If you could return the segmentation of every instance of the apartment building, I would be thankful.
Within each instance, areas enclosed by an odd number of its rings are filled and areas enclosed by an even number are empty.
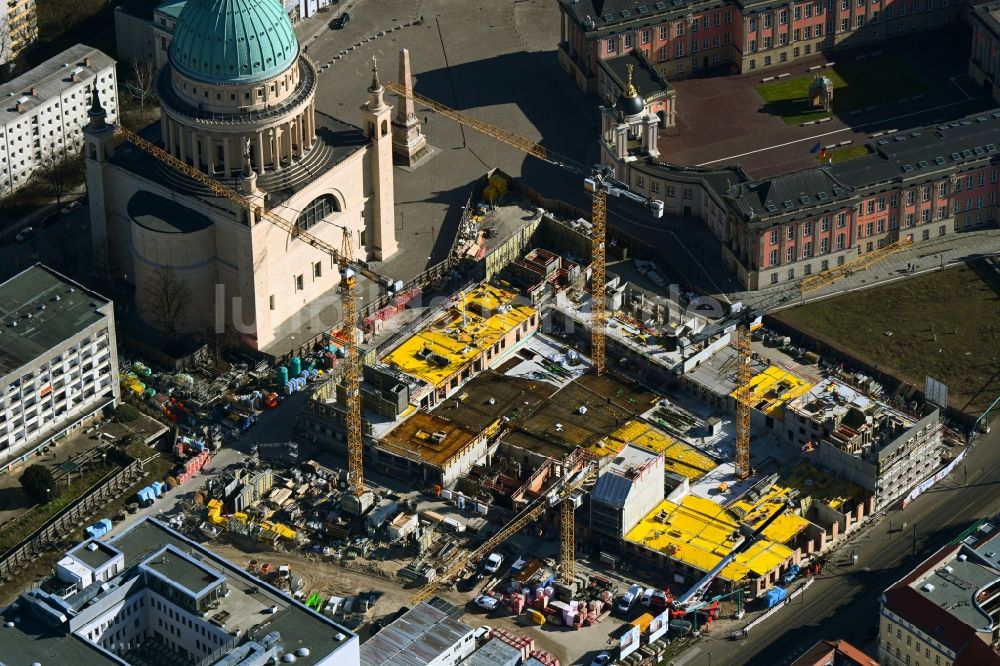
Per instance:
[[[977,83],[990,91],[994,100],[1000,105],[1000,2],[989,2],[975,7],[970,12],[973,35],[972,50],[969,65],[969,76]]]
[[[6,471],[55,438],[73,429],[101,410],[114,407],[120,397],[113,302],[39,264],[0,284],[0,447],[0,472]]]
[[[883,666],[994,666],[1000,664],[1000,578],[995,564],[967,544],[963,543],[943,547],[906,576],[885,590],[882,596],[879,623],[879,663]]]
[[[909,34],[957,21],[963,4],[960,0],[794,0],[790,2],[767,0],[560,0],[561,32],[558,53],[561,66],[585,92],[596,93],[600,61],[639,50],[664,78],[677,79],[712,71],[720,73],[744,73],[781,67],[830,49],[875,44],[894,36]]]
[[[803,455],[814,464],[827,469],[873,493],[875,497],[875,510],[902,498],[920,482],[941,467],[941,427],[937,408],[921,416],[906,414],[866,396],[855,389],[834,379],[824,379],[802,395],[785,404],[783,423],[778,424],[778,435],[803,451]]]
[[[41,161],[73,155],[82,149],[83,129],[89,120],[88,115],[92,100],[92,92],[96,87],[111,122],[117,118],[118,106],[115,61],[104,53],[89,46],[77,44],[28,72],[0,86],[0,96],[5,105],[0,111],[0,194],[8,194],[28,183]]]
[[[13,60],[35,41],[38,37],[36,0],[3,0],[0,4],[0,65]]]
[[[347,629],[294,601],[273,587],[153,519],[146,518],[108,541],[89,540],[70,550],[56,566],[56,576],[21,596],[19,600],[1,612],[4,624],[4,660],[10,663],[84,663],[95,666],[130,664],[170,663],[185,666],[237,666],[294,661],[305,666],[357,666],[359,662],[359,638]]]

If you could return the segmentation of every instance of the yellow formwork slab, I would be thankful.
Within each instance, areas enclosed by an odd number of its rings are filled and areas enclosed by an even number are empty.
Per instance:
[[[626,540],[669,555],[673,559],[705,572],[710,571],[736,547],[739,536],[739,525],[733,516],[723,507],[708,499],[690,495],[683,498],[680,504],[665,499],[637,524],[626,536]],[[763,539],[739,555],[721,571],[721,577],[733,581],[741,581],[751,572],[761,575],[777,568],[794,553],[790,548],[769,538],[770,526]]]
[[[750,385],[751,391],[750,396],[752,406],[759,411],[782,420],[784,415],[783,408],[786,403],[808,392],[813,387],[812,383],[779,367],[773,365],[751,378]],[[735,396],[735,391],[731,395]]]
[[[649,424],[639,421],[629,421],[589,449],[593,453],[600,457],[618,454],[627,443],[664,455],[665,469],[693,480],[700,477],[717,466],[713,460],[693,447],[672,437]]]
[[[535,309],[524,305],[513,305],[516,294],[488,285],[481,285],[461,296],[456,303],[429,326],[408,339],[382,360],[387,363],[436,387],[535,315]],[[440,364],[430,360],[429,353],[445,358],[446,363]]]

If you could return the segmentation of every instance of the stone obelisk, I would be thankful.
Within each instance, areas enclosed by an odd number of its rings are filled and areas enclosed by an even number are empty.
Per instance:
[[[392,143],[393,155],[395,163],[402,166],[414,167],[434,153],[433,149],[428,145],[426,137],[423,133],[422,125],[415,113],[414,100],[410,97],[401,95],[396,106],[396,116],[392,123]],[[408,92],[412,92],[412,77],[408,49],[400,49],[399,58],[399,81]]]

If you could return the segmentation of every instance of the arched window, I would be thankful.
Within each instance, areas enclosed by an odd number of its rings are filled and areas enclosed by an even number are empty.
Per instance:
[[[324,194],[314,199],[302,212],[297,219],[296,223],[299,228],[306,231],[332,213],[341,211],[338,200],[332,194]]]

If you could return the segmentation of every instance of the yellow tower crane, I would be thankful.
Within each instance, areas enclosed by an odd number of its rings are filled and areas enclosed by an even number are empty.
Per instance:
[[[751,475],[750,458],[750,430],[751,408],[750,400],[751,386],[751,337],[749,325],[742,323],[737,326],[735,331],[737,358],[737,371],[736,390],[734,394],[736,402],[736,431],[735,462],[736,474],[739,479],[746,479]]]
[[[360,356],[355,336],[357,329],[356,274],[360,273],[377,284],[383,285],[387,282],[382,275],[354,261],[351,232],[345,227],[341,251],[291,222],[259,205],[250,199],[182,161],[123,126],[116,125],[115,133],[152,156],[207,188],[215,195],[230,200],[248,211],[251,216],[250,224],[263,220],[285,231],[294,238],[299,238],[337,261],[341,272],[341,289],[344,308],[344,340],[346,348],[345,368],[346,422],[348,449],[348,471],[353,494],[359,496],[364,492],[360,386]]]
[[[357,313],[355,272],[350,265],[353,255],[352,232],[346,227],[342,227],[343,237],[339,266],[341,277],[340,287],[343,307],[343,322],[342,336],[346,344],[346,350],[344,374],[344,384],[346,400],[345,411],[348,457],[349,486],[355,497],[361,497],[364,491],[362,426],[360,386],[361,380],[360,356],[357,344]]]
[[[545,148],[536,142],[494,125],[478,120],[415,92],[399,83],[389,82],[384,86],[398,95],[409,98],[462,125],[551,164],[555,165],[584,177],[585,188],[593,193],[591,242],[592,246],[591,306],[591,355],[593,372],[599,375],[605,371],[605,346],[606,324],[605,297],[606,282],[605,277],[606,202],[608,195],[625,198],[648,207],[656,218],[663,217],[663,202],[632,193],[625,184],[617,180],[611,167],[596,167],[590,170],[578,162]]]

